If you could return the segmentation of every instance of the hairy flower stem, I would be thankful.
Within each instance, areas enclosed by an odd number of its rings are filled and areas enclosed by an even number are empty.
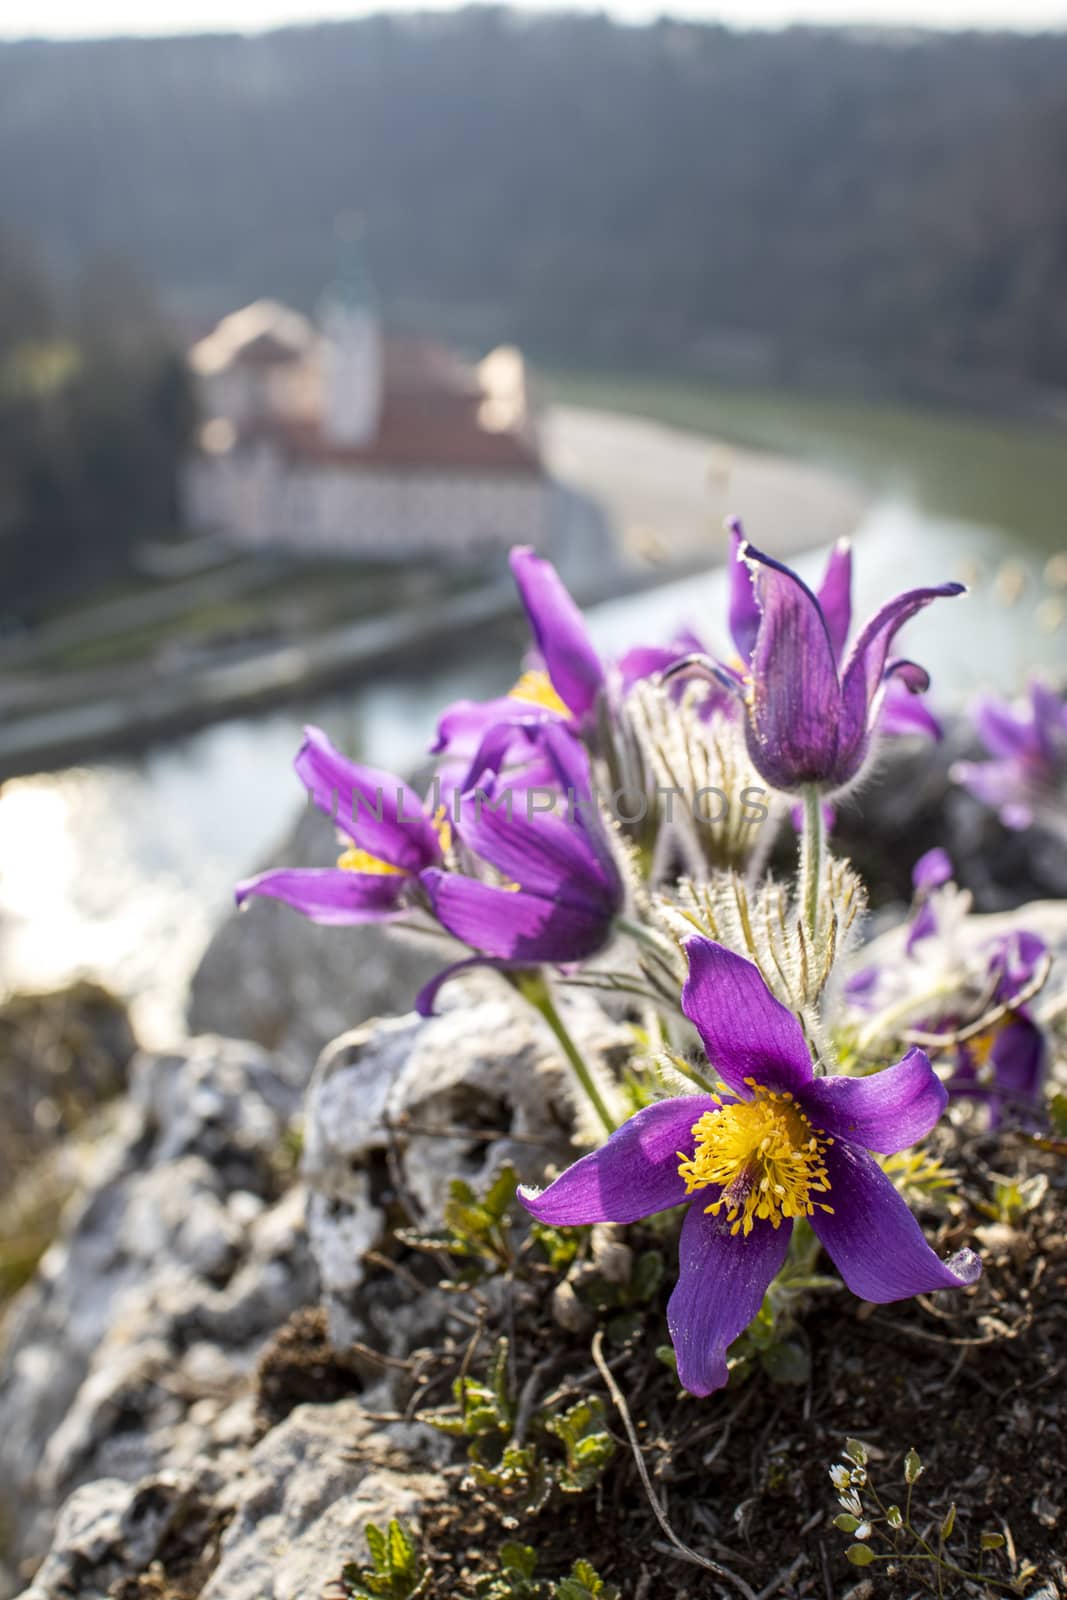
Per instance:
[[[803,791],[804,822],[800,845],[801,906],[805,925],[813,945],[817,938],[819,914],[819,901],[825,845],[825,828],[820,790],[812,784]]]
[[[525,1000],[540,1013],[553,1033],[574,1073],[608,1135],[614,1132],[617,1125],[610,1113],[597,1087],[587,1063],[557,1009],[546,981],[542,973],[519,973],[511,980]]]

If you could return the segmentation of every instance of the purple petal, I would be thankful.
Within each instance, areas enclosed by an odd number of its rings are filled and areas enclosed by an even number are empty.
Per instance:
[[[937,917],[932,902],[928,899],[923,902],[909,926],[905,943],[906,954],[910,955],[915,946],[938,931]]]
[[[959,583],[948,583],[942,585],[908,591],[888,602],[866,623],[850,652],[843,676],[843,688],[848,684],[850,677],[862,679],[866,688],[866,699],[869,704],[883,675],[890,646],[900,629],[920,611],[937,598],[956,596],[965,592],[965,586]]]
[[[816,598],[794,572],[746,544],[745,559],[754,565],[755,592],[762,616],[752,659],[752,682],[747,733],[750,755],[758,771],[776,788],[787,790],[824,780],[834,772],[838,741],[837,725],[841,697],[833,645]]]
[[[627,692],[636,683],[653,677],[666,671],[690,652],[686,649],[675,646],[638,646],[625,653],[616,664],[620,674],[623,693]]]
[[[1013,1002],[1016,996],[1033,978],[1038,966],[1047,954],[1047,945],[1040,936],[1025,929],[1017,929],[987,941],[983,948],[987,961],[988,974],[997,979],[995,999],[998,1004]]]
[[[925,1054],[914,1048],[897,1064],[862,1078],[839,1076],[817,1079],[805,1088],[799,1100],[814,1124],[833,1137],[882,1154],[891,1154],[908,1147],[925,1136],[938,1121],[947,1103],[948,1095]]]
[[[851,624],[851,593],[852,565],[851,546],[847,538],[837,541],[829,557],[817,598],[825,620],[836,659],[840,660],[843,655]]]
[[[961,784],[983,804],[999,812],[1006,826],[1021,829],[1030,825],[1031,815],[1025,800],[1027,793],[1027,782],[1024,770],[1017,761],[1004,759],[981,762],[958,761],[951,766],[950,775],[954,782]],[[1005,811],[1020,813],[1018,818],[1009,822],[1004,816]]]
[[[965,1248],[944,1263],[928,1245],[919,1226],[894,1185],[870,1155],[843,1140],[828,1146],[824,1159],[831,1185],[827,1200],[834,1207],[832,1214],[816,1209],[810,1219],[811,1225],[850,1290],[860,1298],[883,1304],[939,1289],[964,1287],[974,1283],[981,1274],[981,1262],[974,1252]]]
[[[950,583],[939,586],[912,590],[896,597],[880,609],[866,624],[852,647],[842,674],[841,691],[840,760],[853,768],[850,777],[858,769],[872,718],[881,708],[881,700],[876,700],[885,675],[888,651],[898,631],[921,610],[936,599],[965,593],[963,584]],[[909,689],[916,693],[929,686],[928,674],[911,662],[893,662],[893,671],[899,674]]]
[[[793,1225],[786,1220],[776,1230],[769,1221],[756,1221],[750,1234],[732,1236],[724,1216],[715,1217],[702,1210],[698,1199],[690,1207],[682,1227],[679,1249],[679,1280],[668,1304],[667,1319],[676,1355],[680,1382],[691,1393],[702,1397],[726,1384],[728,1377],[726,1354],[729,1345],[746,1329],[760,1309],[765,1292],[785,1260]]]
[[[982,741],[993,756],[1007,760],[1029,754],[1033,750],[1034,736],[1032,724],[1026,716],[1020,715],[1008,704],[998,699],[982,696],[974,709],[974,723]]]
[[[1052,767],[1067,754],[1067,701],[1046,684],[1037,679],[1030,683],[1030,694],[1035,744],[1043,762]]]
[[[934,847],[922,855],[915,864],[912,871],[912,884],[917,889],[928,889],[941,886],[953,878],[953,866],[947,853],[942,847]]]
[[[611,933],[611,918],[595,907],[581,908],[547,896],[512,890],[434,868],[423,873],[420,880],[429,895],[436,918],[455,937],[490,956],[526,964],[548,963],[559,964],[583,960],[603,947]]]
[[[944,737],[944,727],[931,710],[921,694],[911,692],[897,676],[886,684],[877,726],[881,732],[892,737],[901,737],[919,734],[940,743]]]
[[[413,874],[442,858],[439,838],[415,791],[392,774],[348,761],[319,728],[308,727],[294,766],[316,805],[369,854]]]
[[[470,761],[487,733],[497,725],[541,720],[551,714],[509,695],[485,701],[459,701],[450,706],[440,718],[430,753],[436,755],[444,753]]]
[[[743,556],[746,543],[740,520],[732,517],[728,524],[731,536],[731,545],[729,565],[729,624],[731,636],[742,661],[747,664],[753,655],[760,624],[760,609],[756,599],[752,573]]]
[[[506,786],[491,778],[464,800],[459,829],[464,842],[523,888],[587,909],[595,906],[611,915],[621,908],[624,888],[593,797],[588,756],[576,738],[558,723],[538,729],[533,744],[551,779],[547,790],[537,790],[517,785]],[[545,806],[557,790],[553,811]]]
[[[695,937],[685,941],[689,972],[682,994],[682,1011],[696,1025],[711,1065],[733,1092],[746,1099],[751,1098],[750,1078],[772,1089],[802,1091],[812,1082],[811,1060],[798,1019],[772,995],[756,966],[711,940]]]
[[[1019,1016],[999,1029],[991,1054],[995,1087],[1006,1100],[1025,1104],[1037,1102],[1044,1073],[1046,1051],[1044,1037],[1040,1029],[1026,1017]]]
[[[346,925],[385,920],[400,913],[399,897],[408,881],[403,874],[368,874],[339,869],[279,869],[266,872],[238,884],[235,894],[238,907],[254,896],[278,899],[317,923],[332,925]]]
[[[524,962],[496,959],[480,955],[475,955],[452,963],[437,974],[419,991],[414,1003],[415,1014],[425,1018],[433,1015],[437,997],[441,988],[459,973],[481,967],[502,972],[524,970],[526,966]]]
[[[540,653],[552,684],[559,696],[578,719],[585,719],[593,710],[604,684],[603,666],[593,645],[583,616],[552,565],[527,547],[519,547],[511,551],[510,565]]]
[[[692,1155],[695,1145],[691,1130],[703,1114],[717,1109],[718,1103],[709,1096],[686,1096],[660,1101],[639,1111],[612,1134],[604,1145],[580,1159],[542,1192],[520,1187],[519,1199],[537,1219],[555,1226],[611,1222],[628,1223],[682,1203],[686,1198],[686,1185],[679,1172],[680,1157]]]
[[[549,812],[540,808],[551,792],[512,787],[490,781],[463,797],[459,826],[460,837],[469,848],[525,891],[585,909],[597,908],[612,914],[622,907],[622,886],[604,845],[604,854],[593,848],[588,834],[565,814],[569,802],[564,795],[556,796],[557,811]]]

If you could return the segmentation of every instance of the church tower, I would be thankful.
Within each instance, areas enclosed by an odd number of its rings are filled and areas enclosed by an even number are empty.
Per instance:
[[[357,227],[350,222],[344,229],[339,225],[340,267],[337,280],[326,292],[320,310],[319,321],[325,344],[323,359],[323,431],[335,445],[363,447],[376,438],[381,416],[383,386],[383,356],[381,323],[377,297]]]

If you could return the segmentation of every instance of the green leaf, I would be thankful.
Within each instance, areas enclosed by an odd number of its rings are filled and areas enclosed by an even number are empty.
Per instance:
[[[845,1455],[859,1466],[867,1466],[869,1457],[867,1449],[861,1441],[848,1437],[845,1442]]]
[[[388,1571],[388,1555],[387,1538],[380,1528],[373,1524],[368,1524],[365,1530],[365,1536],[369,1551],[376,1570],[383,1573]]]
[[[867,1545],[861,1543],[857,1543],[850,1546],[845,1553],[850,1563],[858,1567],[866,1567],[873,1563],[877,1558]]]
[[[520,1447],[509,1444],[504,1449],[499,1462],[486,1462],[475,1457],[471,1460],[470,1479],[477,1487],[490,1490],[507,1501],[509,1509],[526,1516],[536,1515],[546,1504],[552,1489],[552,1480],[535,1444]]]
[[[614,1586],[606,1584],[588,1561],[576,1560],[569,1576],[561,1580],[554,1589],[553,1600],[619,1600],[619,1592]]]
[[[793,1385],[806,1385],[810,1375],[810,1359],[805,1348],[797,1342],[786,1340],[774,1344],[761,1352],[760,1360],[769,1377],[775,1382]]]
[[[834,1517],[833,1521],[833,1525],[842,1532],[850,1534],[854,1533],[859,1524],[859,1519],[851,1514],[843,1512]]]
[[[390,1522],[386,1535],[373,1523],[364,1530],[374,1569],[360,1568],[354,1563],[347,1564],[342,1571],[342,1585],[349,1600],[415,1600],[425,1592],[430,1578],[429,1570],[419,1559],[415,1542],[396,1519]]]
[[[655,1348],[655,1358],[671,1371],[677,1374],[677,1357],[673,1346],[664,1344]]]
[[[533,1547],[509,1540],[502,1546],[499,1554],[501,1566],[507,1571],[516,1573],[526,1578],[532,1578],[537,1564],[537,1553]]]
[[[1067,1092],[1059,1091],[1051,1097],[1048,1108],[1053,1126],[1058,1134],[1067,1136]]]
[[[664,1259],[662,1253],[656,1249],[640,1253],[635,1262],[631,1273],[630,1292],[632,1298],[642,1304],[647,1303],[658,1290],[664,1274]]]
[[[956,1504],[952,1503],[942,1523],[940,1530],[940,1536],[943,1542],[948,1540],[952,1533],[955,1524],[957,1509]]]
[[[545,1424],[546,1431],[562,1443],[566,1453],[566,1464],[555,1473],[557,1486],[565,1493],[581,1493],[593,1486],[615,1452],[614,1440],[604,1427],[604,1406],[598,1395],[579,1400],[564,1413],[549,1418]]]
[[[494,1179],[489,1188],[482,1203],[485,1212],[494,1223],[500,1223],[506,1216],[515,1198],[519,1180],[517,1170],[510,1164],[505,1164]]]
[[[983,1532],[980,1536],[980,1548],[984,1551],[990,1551],[1004,1547],[1006,1542],[1005,1538],[1002,1534],[995,1532]]]
[[[908,1450],[905,1458],[904,1471],[905,1483],[910,1486],[914,1484],[921,1475],[923,1468],[920,1457],[913,1447]]]
[[[586,1228],[559,1229],[535,1221],[531,1226],[530,1235],[542,1250],[554,1271],[562,1273],[572,1264],[590,1230]]]

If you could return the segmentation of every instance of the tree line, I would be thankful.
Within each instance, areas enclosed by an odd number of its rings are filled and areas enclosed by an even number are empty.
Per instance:
[[[183,360],[167,322],[139,278],[120,262],[103,259],[88,262],[72,282],[57,284],[24,243],[0,235],[0,633],[23,626],[49,608],[126,578],[132,547],[145,538],[174,533],[177,467],[193,423],[192,398]]]
[[[800,29],[758,34],[669,19],[634,28],[594,15],[541,15],[481,7],[452,13],[374,18],[256,35],[0,46],[0,184],[6,221],[35,237],[64,270],[99,248],[118,248],[154,277],[171,305],[200,318],[267,292],[310,308],[335,269],[334,218],[358,211],[385,307],[394,320],[483,346],[505,336],[572,363],[655,363],[760,376],[873,374],[904,387],[935,387],[945,373],[973,375],[977,384],[1067,385],[1067,37]]]

